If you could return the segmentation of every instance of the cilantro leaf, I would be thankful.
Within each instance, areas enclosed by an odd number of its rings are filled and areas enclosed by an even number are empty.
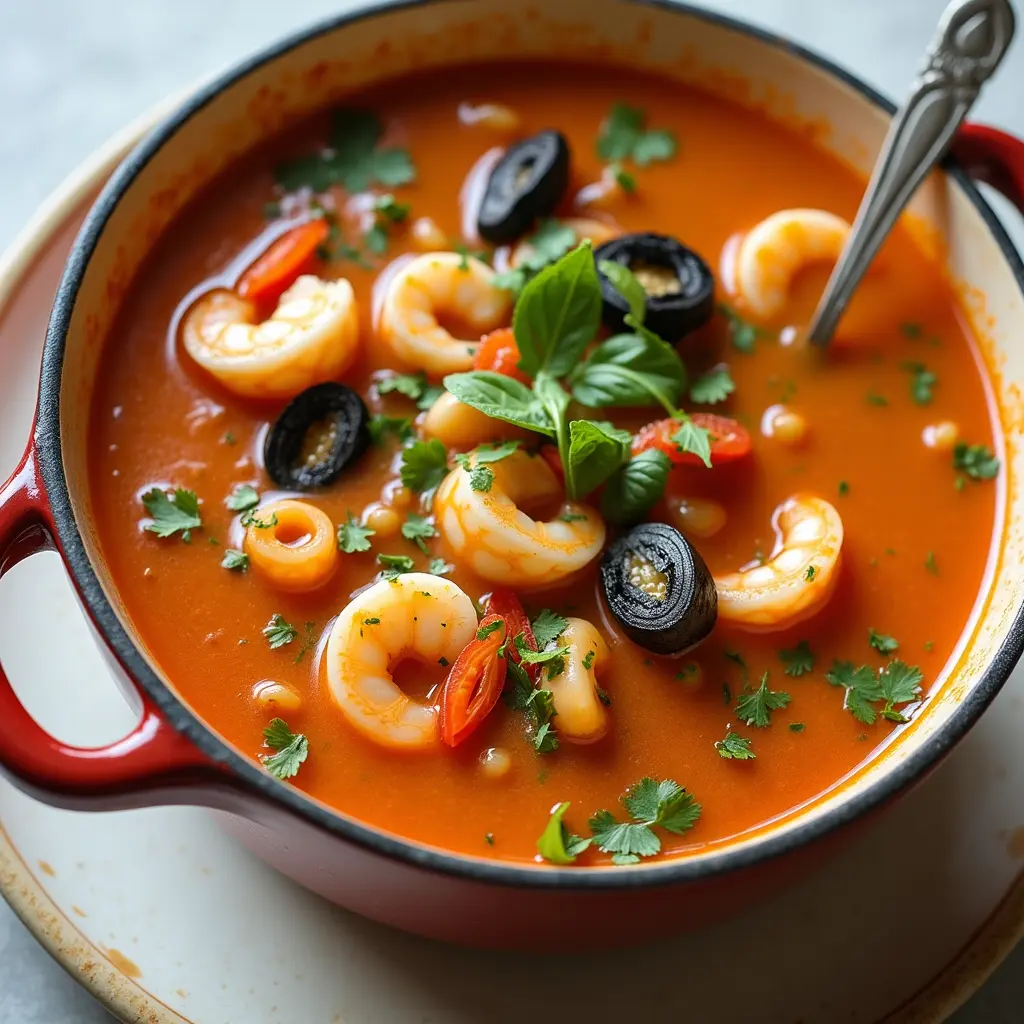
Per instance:
[[[719,313],[726,319],[727,327],[731,342],[735,349],[745,354],[751,354],[754,350],[756,342],[762,333],[759,328],[745,320],[733,310],[727,306],[720,304],[717,308]]]
[[[562,616],[548,609],[543,609],[532,623],[532,631],[539,649],[543,649],[556,640],[568,626],[568,620]]]
[[[425,517],[411,512],[401,527],[402,536],[416,544],[422,551],[427,552],[426,541],[438,535],[432,522]]]
[[[440,484],[448,472],[446,447],[437,438],[426,441],[419,440],[403,448],[400,475],[403,485],[419,492],[432,490]]]
[[[680,428],[672,435],[670,439],[680,451],[693,453],[699,457],[707,468],[712,468],[711,457],[710,434],[706,428],[698,426],[691,418],[684,413],[679,413],[676,418],[682,417]]]
[[[923,676],[918,666],[909,666],[900,660],[892,660],[879,674],[879,684],[882,698],[886,700],[890,710],[893,704],[907,703],[915,699],[920,692]]]
[[[539,753],[549,753],[558,749],[559,743],[556,731],[551,723],[556,714],[554,707],[552,691],[544,689],[534,689],[525,669],[518,663],[508,656],[506,651],[507,680],[509,684],[503,698],[506,704],[511,710],[522,711],[526,714],[530,733],[535,750]]]
[[[265,743],[276,751],[272,755],[261,755],[261,760],[266,770],[279,779],[285,780],[295,776],[308,755],[308,741],[306,735],[293,733],[285,722],[279,718],[273,718],[263,732]]]
[[[389,436],[397,437],[400,441],[404,441],[411,437],[413,432],[411,419],[407,417],[395,417],[378,414],[372,417],[367,425],[373,443],[380,444]]]
[[[764,672],[758,690],[743,694],[737,699],[736,712],[737,717],[748,725],[764,728],[770,724],[771,712],[787,707],[791,699],[788,693],[781,691],[773,691],[768,688],[768,672]]]
[[[382,566],[382,575],[384,579],[394,579],[403,573],[414,571],[414,560],[410,556],[380,553],[376,556],[378,564]]]
[[[593,840],[602,852],[640,857],[653,856],[661,851],[661,840],[646,823],[620,822],[607,810],[600,810],[590,818],[589,823],[593,836]]]
[[[232,571],[241,572],[247,571],[249,564],[249,556],[241,550],[230,548],[226,549],[222,560],[220,564],[224,568]]]
[[[736,390],[728,365],[722,364],[713,368],[693,382],[690,388],[689,395],[692,402],[704,404],[715,404],[723,401]]]
[[[553,678],[561,673],[565,667],[564,658],[569,652],[569,647],[562,647],[538,651],[530,649],[527,645],[524,635],[520,633],[515,637],[514,642],[522,664],[541,664],[546,665],[549,679]]]
[[[298,635],[298,631],[279,614],[274,614],[268,623],[262,630],[262,634],[266,637],[271,649],[277,649],[294,641]]]
[[[563,816],[570,806],[570,802],[562,802],[553,809],[547,825],[537,842],[537,850],[543,858],[553,864],[566,865],[574,862],[579,854],[583,852],[591,843],[591,839],[585,839],[570,833],[563,820]]]
[[[392,223],[401,223],[405,221],[411,211],[411,204],[398,202],[392,194],[388,193],[378,197],[375,201],[374,210],[381,218]]]
[[[428,385],[426,375],[422,371],[415,374],[407,374],[393,373],[377,381],[377,390],[379,394],[399,393],[415,401],[419,399]]]
[[[727,731],[725,738],[715,742],[714,746],[721,757],[725,759],[747,760],[756,758],[756,754],[751,749],[752,741],[731,731]]]
[[[191,530],[200,528],[202,524],[197,495],[189,489],[176,488],[170,498],[161,488],[153,488],[141,497],[143,504],[153,521],[145,525],[145,530],[154,533],[159,537],[166,538],[180,531],[184,541],[190,541]]]
[[[642,167],[656,160],[667,160],[673,157],[677,150],[677,140],[672,132],[665,130],[650,130],[646,128],[646,113],[640,108],[631,107],[623,103],[615,103],[602,125],[596,148],[599,156],[607,162],[617,163],[629,158]]]
[[[428,567],[428,573],[440,576],[444,576],[453,571],[454,567],[451,563],[446,562],[443,558],[432,558]]]
[[[779,651],[779,657],[784,666],[784,673],[792,677],[799,677],[812,671],[814,666],[815,658],[814,654],[806,640],[802,640],[792,649],[783,649]]]
[[[876,674],[869,666],[863,665],[855,669],[853,663],[835,660],[831,669],[824,678],[832,685],[845,688],[844,706],[858,721],[870,726],[877,720],[877,713],[872,704],[882,699],[883,694]]]
[[[518,294],[529,280],[545,267],[563,257],[578,242],[574,228],[555,219],[548,219],[541,222],[534,234],[525,238],[519,249],[523,255],[517,267],[511,270],[495,275],[492,282],[495,287],[502,288]]]
[[[236,487],[229,497],[225,499],[225,504],[228,509],[238,512],[244,512],[254,508],[259,504],[260,497],[257,491],[250,485],[243,484]]]
[[[348,510],[346,521],[337,527],[337,541],[339,550],[345,553],[353,553],[367,551],[371,546],[370,537],[374,536],[376,531],[371,528],[361,525]]]
[[[883,654],[891,653],[897,650],[899,646],[898,641],[891,636],[878,633],[874,628],[869,628],[869,643],[872,648]]]
[[[927,405],[933,400],[933,388],[938,379],[936,375],[927,369],[922,362],[904,362],[901,367],[911,374],[910,394],[914,402],[919,405]]]
[[[621,802],[633,821],[620,823],[608,810],[599,810],[589,821],[594,840],[602,852],[611,853],[623,858],[615,863],[635,863],[637,857],[652,856],[661,850],[661,842],[653,828],[660,827],[676,834],[683,834],[695,825],[701,814],[701,807],[687,791],[669,778],[660,782],[645,776],[622,797]]]
[[[377,146],[384,129],[376,115],[366,110],[340,109],[334,113],[331,146],[317,154],[304,156],[278,166],[275,173],[278,183],[291,192],[307,186],[316,193],[326,191],[331,185],[340,184],[349,193],[364,192],[374,183],[393,187],[409,183],[415,179],[416,173],[408,150],[399,148],[382,149]]]
[[[964,442],[958,442],[954,448],[953,467],[975,480],[991,479],[997,476],[1000,463],[991,450],[985,445],[969,445]]]

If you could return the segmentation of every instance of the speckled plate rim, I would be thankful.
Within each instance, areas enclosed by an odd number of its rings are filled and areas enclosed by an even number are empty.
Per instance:
[[[196,1024],[174,1010],[121,971],[80,930],[51,897],[21,855],[0,821],[0,893],[28,930],[62,968],[121,1021],[144,1021],[148,1024]],[[0,318],[21,282],[74,211],[101,186],[136,143],[192,92],[195,87],[170,96],[115,133],[71,172],[43,202],[0,257]],[[1024,872],[1019,873],[984,923],[930,982],[884,1018],[890,1024],[923,1024],[945,1020],[979,989],[1024,936]]]

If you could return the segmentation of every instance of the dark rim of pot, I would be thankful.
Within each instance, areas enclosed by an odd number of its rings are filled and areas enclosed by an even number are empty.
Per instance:
[[[967,731],[1005,682],[1024,649],[1024,607],[1019,609],[996,655],[942,729],[862,791],[803,822],[699,857],[675,857],[639,867],[568,870],[541,869],[447,852],[389,834],[336,813],[276,779],[236,751],[184,706],[135,646],[106,597],[89,560],[75,520],[62,463],[59,427],[62,366],[67,332],[86,267],[108,219],[140,171],[194,114],[202,109],[228,87],[293,48],[348,24],[445,0],[406,0],[398,3],[369,3],[358,11],[324,20],[257,53],[202,87],[143,140],[125,159],[102,191],[74,243],[58,289],[48,327],[43,357],[35,445],[65,561],[87,608],[108,645],[174,728],[187,737],[203,752],[230,770],[251,795],[273,802],[325,830],[379,854],[429,870],[482,882],[521,887],[585,890],[619,890],[686,883],[751,866],[789,852],[846,825],[890,799],[936,763]],[[765,30],[725,16],[667,0],[621,0],[713,24],[751,38],[811,64],[891,115],[895,106],[855,76],[816,53]],[[1024,293],[1024,265],[999,222],[970,179],[949,160],[945,168],[970,200],[993,235]]]

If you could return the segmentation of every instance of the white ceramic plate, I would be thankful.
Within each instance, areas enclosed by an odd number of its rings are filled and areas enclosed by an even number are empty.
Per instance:
[[[52,955],[119,1017],[130,1021],[253,1024],[469,1024],[543,1019],[569,1005],[596,1024],[640,1017],[738,1022],[934,1021],[944,1019],[982,983],[1024,930],[1024,813],[1018,800],[1024,778],[1024,674],[1018,671],[970,736],[938,771],[814,877],[757,909],[716,928],[656,946],[583,957],[547,958],[460,950],[401,935],[332,907],[285,880],[227,839],[207,812],[180,808],[92,815],[43,808],[0,781],[0,891]],[[100,662],[57,556],[44,554],[16,567],[0,582],[0,654],[23,700],[45,727],[66,742],[104,743],[128,731],[132,717]],[[136,125],[106,146],[52,197],[0,262],[0,478],[13,468],[29,429],[44,327],[61,265],[89,199],[139,129]]]

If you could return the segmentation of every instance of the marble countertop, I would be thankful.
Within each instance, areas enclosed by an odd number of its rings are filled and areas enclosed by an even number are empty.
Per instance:
[[[6,245],[49,191],[109,134],[161,98],[294,28],[348,6],[351,0],[176,0],[174,4],[158,0],[0,0],[0,247]],[[909,80],[946,0],[828,0],[814,4],[801,0],[705,0],[706,6],[752,20],[831,55],[889,95],[899,97]],[[9,909],[0,900],[0,1024],[90,1024],[110,1020],[108,1014],[49,958]],[[956,1024],[1009,1024],[1020,1020],[1024,993],[1024,947],[1019,947],[980,992],[952,1018]],[[978,118],[1024,135],[1024,52],[1019,42],[999,78],[991,84],[979,105]],[[1016,240],[1021,243],[1020,225],[1010,225]]]

